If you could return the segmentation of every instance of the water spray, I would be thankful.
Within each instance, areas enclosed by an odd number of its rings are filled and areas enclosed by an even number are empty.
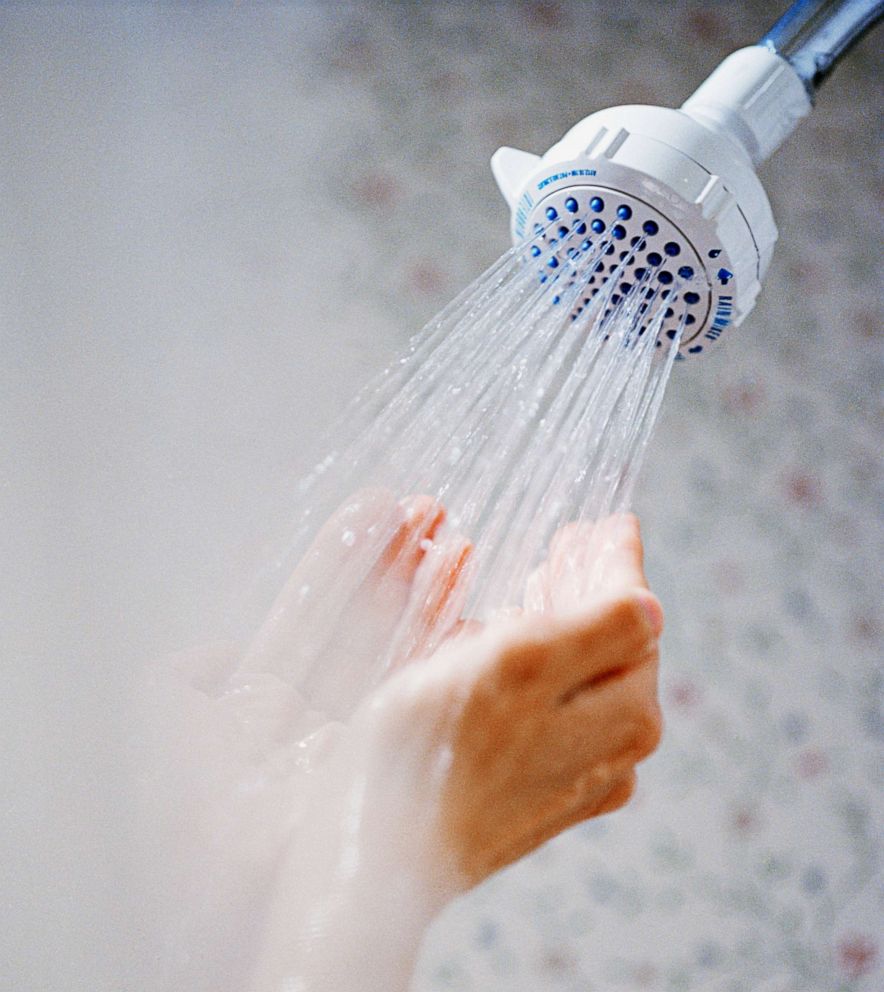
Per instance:
[[[681,335],[679,357],[701,353],[720,339],[728,327],[740,325],[753,308],[770,262],[777,233],[771,207],[755,169],[775,152],[812,108],[815,93],[843,54],[884,15],[884,3],[874,0],[798,0],[757,44],[731,53],[679,110],[638,104],[601,110],[583,119],[542,156],[507,147],[499,148],[490,161],[495,179],[512,212],[511,231],[515,243],[534,238],[540,267],[561,265],[569,235],[586,233],[588,249],[593,238],[604,238],[630,252],[630,265],[641,273],[650,271],[662,287],[676,283],[682,291],[672,295],[662,332]],[[611,277],[600,272],[596,294]]]

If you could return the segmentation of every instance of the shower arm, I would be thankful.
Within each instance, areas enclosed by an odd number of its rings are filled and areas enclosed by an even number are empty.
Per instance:
[[[758,43],[788,61],[802,82],[811,99],[837,63],[861,37],[879,21],[884,13],[884,2],[880,0],[797,0]]]

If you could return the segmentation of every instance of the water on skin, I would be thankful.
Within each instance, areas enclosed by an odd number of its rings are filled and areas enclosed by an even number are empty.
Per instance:
[[[550,606],[532,576],[563,524],[595,521],[627,506],[680,340],[660,333],[665,312],[681,291],[677,284],[662,301],[651,269],[612,307],[608,287],[584,304],[606,241],[584,248],[579,237],[559,268],[541,273],[528,243],[510,250],[415,337],[407,354],[364,390],[343,418],[352,439],[332,449],[298,487],[292,537],[264,578],[283,588],[262,628],[245,649],[207,648],[152,668],[143,697],[154,755],[145,782],[146,853],[167,974],[156,988],[371,992],[404,988],[421,929],[460,880],[437,869],[430,885],[422,870],[435,858],[431,830],[415,823],[405,754],[392,772],[382,753],[355,747],[353,713],[390,670],[412,655],[429,655],[469,616],[485,622],[515,609],[544,613]],[[571,580],[575,605],[603,581],[604,547],[583,549],[580,562],[558,557],[559,587]],[[410,844],[393,843],[387,824],[413,824],[399,832]],[[615,287],[632,260],[625,258],[606,286]],[[338,954],[342,941],[356,953]]]

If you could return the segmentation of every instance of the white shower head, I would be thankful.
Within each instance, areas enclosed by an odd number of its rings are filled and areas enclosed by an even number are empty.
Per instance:
[[[600,111],[582,120],[542,156],[503,147],[491,159],[493,174],[512,211],[512,235],[516,244],[532,238],[531,256],[554,269],[570,259],[573,269],[577,240],[583,253],[616,254],[620,264],[596,268],[590,297],[600,292],[613,273],[625,282],[609,290],[627,293],[650,278],[667,304],[663,331],[673,338],[680,332],[680,353],[698,354],[720,339],[727,327],[741,324],[753,307],[772,256],[777,231],[768,199],[754,169],[778,148],[812,107],[812,95],[842,55],[883,16],[882,0],[797,0],[762,40],[729,56],[679,110],[650,106],[622,106]]]
[[[679,110],[650,106],[621,106],[594,113],[576,125],[542,156],[502,147],[492,157],[493,174],[512,211],[512,234],[516,243],[535,236],[542,252],[555,256],[565,227],[587,227],[587,237],[620,242],[634,254],[631,263],[640,274],[651,267],[662,285],[678,280],[682,290],[663,329],[673,331],[683,322],[681,352],[698,353],[718,339],[729,325],[738,325],[753,308],[777,235],[770,204],[754,170],[785,138],[812,106],[804,85],[789,63],[766,48],[755,46],[733,53]]]

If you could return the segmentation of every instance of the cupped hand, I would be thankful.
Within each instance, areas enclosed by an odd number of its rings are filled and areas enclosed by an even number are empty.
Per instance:
[[[530,580],[525,613],[490,624],[478,635],[452,643],[395,676],[368,700],[357,724],[364,733],[381,735],[391,753],[416,752],[415,795],[437,805],[439,850],[453,859],[467,884],[474,884],[577,822],[621,807],[630,797],[636,784],[635,765],[657,748],[662,726],[657,690],[658,640],[663,625],[660,603],[648,590],[642,566],[642,548],[637,518],[625,514],[594,525],[569,525],[554,538],[548,559]],[[598,559],[587,559],[588,548],[604,556],[605,588],[589,600],[579,601],[579,568],[598,568]],[[547,613],[530,613],[542,605]]]
[[[378,685],[387,671],[424,652],[433,640],[443,638],[455,624],[460,609],[461,577],[472,551],[470,542],[457,533],[439,534],[446,517],[445,508],[428,496],[397,497],[387,489],[365,489],[351,496],[326,522],[283,589],[239,665],[240,674],[271,673],[298,689],[310,707],[334,719],[347,719],[360,700]]]
[[[400,499],[374,489],[353,496],[324,526],[246,651],[234,654],[229,648],[186,653],[152,671],[145,697],[164,758],[145,779],[171,816],[186,924],[179,956],[189,962],[191,988],[198,972],[216,989],[225,973],[234,987],[264,992],[296,977],[306,992],[403,989],[422,928],[445,901],[582,819],[617,809],[634,790],[635,767],[658,743],[657,646],[663,615],[644,578],[638,522],[631,515],[563,528],[552,541],[547,558],[531,577],[520,608],[481,627],[461,617],[472,548],[466,537],[446,533],[444,508],[425,495]],[[219,934],[215,978],[192,950],[192,928]],[[382,920],[384,940],[354,920]]]

